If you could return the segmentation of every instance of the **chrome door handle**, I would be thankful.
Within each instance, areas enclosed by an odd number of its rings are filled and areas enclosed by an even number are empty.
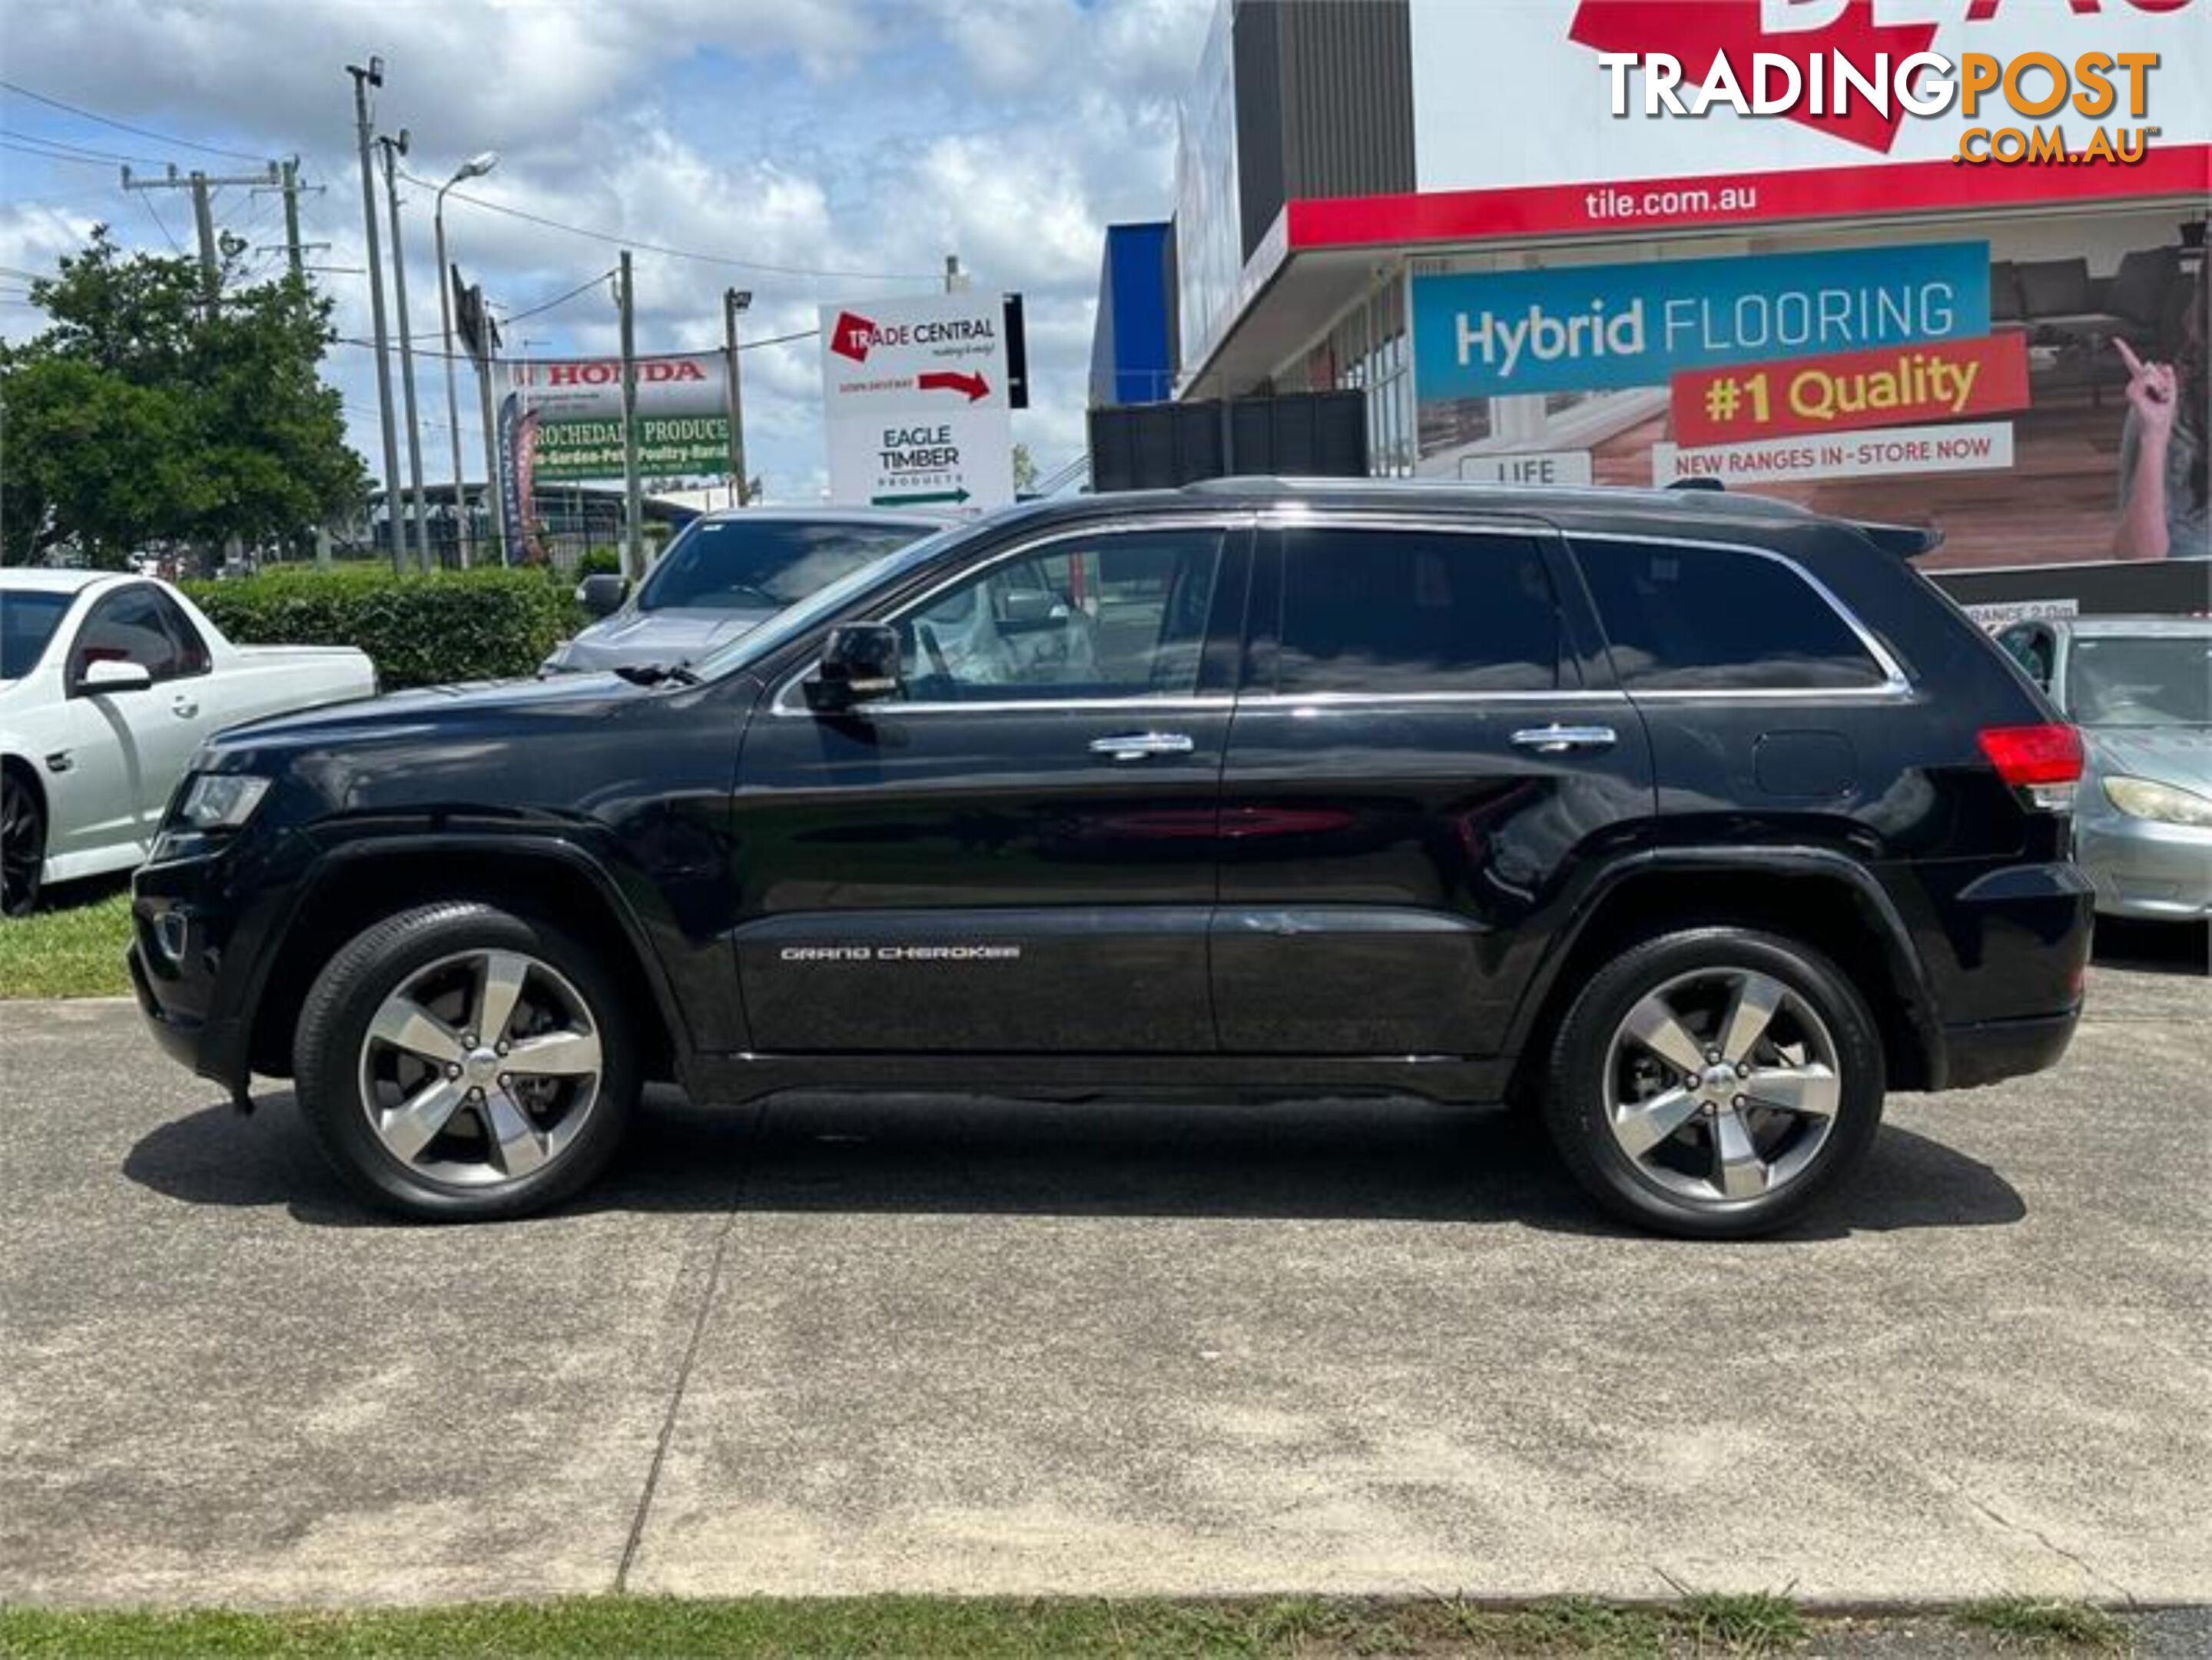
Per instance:
[[[1617,743],[1617,733],[1607,726],[1569,726],[1555,724],[1543,727],[1526,728],[1514,732],[1510,741],[1516,746],[1544,754],[1559,754],[1582,749],[1605,749]]]
[[[1156,732],[1144,732],[1102,738],[1092,740],[1089,745],[1091,752],[1121,762],[1141,760],[1154,756],[1190,754],[1194,747],[1194,739],[1187,734]]]
[[[171,707],[173,714],[181,718],[190,718],[197,714],[199,707],[197,701],[185,696],[179,696],[173,700]]]

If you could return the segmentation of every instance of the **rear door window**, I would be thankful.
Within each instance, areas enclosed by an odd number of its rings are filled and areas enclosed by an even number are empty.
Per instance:
[[[1510,535],[1319,526],[1283,532],[1282,604],[1273,689],[1282,694],[1534,691],[1554,689],[1559,684],[1562,633],[1556,599],[1539,546],[1533,539]]]
[[[1887,679],[1884,669],[1834,606],[1788,562],[1746,550],[1581,538],[1574,550],[1608,641],[1617,676],[1630,690],[1766,690],[1880,687]]]

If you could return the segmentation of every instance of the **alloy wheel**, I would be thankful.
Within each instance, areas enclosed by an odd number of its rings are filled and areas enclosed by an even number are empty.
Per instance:
[[[1833,1132],[1844,1093],[1835,1043],[1826,1023],[1807,999],[1776,976],[1747,969],[1698,970],[1668,980],[1638,1000],[1618,1025],[1606,1059],[1607,1121],[1617,1144],[1645,1177],[1684,1198],[1716,1204],[1759,1199],[1779,1191],[1804,1174]]]
[[[360,1096],[371,1128],[386,1152],[415,1173],[442,1183],[484,1188],[519,1181],[553,1164],[574,1143],[599,1101],[603,1063],[599,1025],[574,985],[544,961],[511,950],[482,950],[447,956],[411,973],[381,1001],[362,1042]]]

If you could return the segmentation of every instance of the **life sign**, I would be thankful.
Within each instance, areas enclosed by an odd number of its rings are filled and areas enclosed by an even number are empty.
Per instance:
[[[1958,242],[1875,247],[1820,252],[1415,277],[1413,285],[1416,386],[1421,400],[1666,385],[1677,371],[1722,364],[1849,352],[1988,333],[1990,285],[1987,243]]]

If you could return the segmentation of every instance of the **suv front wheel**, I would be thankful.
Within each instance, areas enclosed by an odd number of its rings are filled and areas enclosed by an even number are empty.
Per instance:
[[[410,909],[380,921],[339,950],[321,971],[303,1006],[294,1043],[299,1104],[318,1141],[342,1176],[372,1203],[423,1219],[461,1220],[511,1217],[546,1208],[579,1190],[605,1167],[617,1146],[640,1086],[629,1018],[620,988],[589,950],[545,923],[480,903],[455,902]]]
[[[1576,1178],[1608,1210],[1639,1225],[1688,1237],[1749,1237],[1785,1226],[1865,1155],[1879,1126],[1884,1091],[1883,1054],[1876,1025],[1856,986],[1825,957],[1796,940],[1718,926],[1670,933],[1635,946],[1596,973],[1572,1004],[1553,1043],[1544,1107],[1548,1130]]]

